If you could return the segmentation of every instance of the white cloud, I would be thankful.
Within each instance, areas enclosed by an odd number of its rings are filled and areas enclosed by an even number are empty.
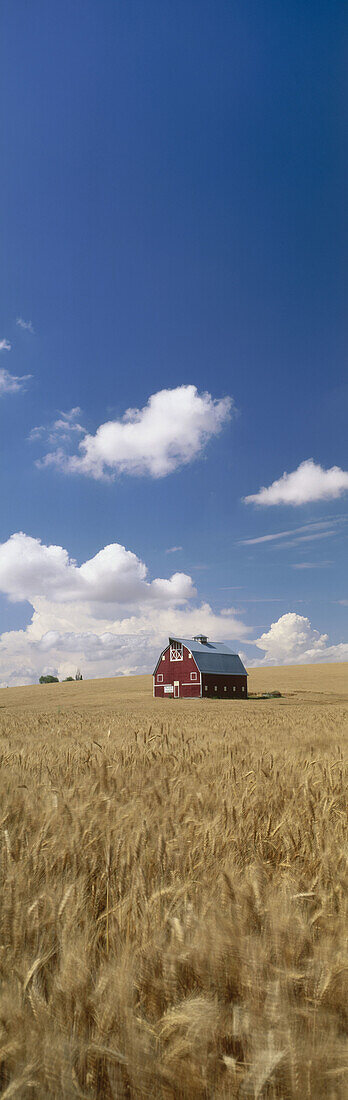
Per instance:
[[[275,481],[268,487],[262,487],[258,493],[243,498],[246,503],[255,503],[261,505],[277,505],[282,504],[296,506],[321,500],[337,499],[348,490],[348,473],[336,466],[326,470],[311,458],[302,462],[296,470],[289,474],[285,472],[280,479]]]
[[[66,412],[61,411],[58,418],[48,426],[42,425],[34,427],[27,438],[31,443],[42,439],[47,444],[55,446],[64,442],[69,442],[75,434],[84,434],[85,430],[78,420],[81,413],[81,408],[77,406]]]
[[[183,547],[181,546],[172,546],[174,547],[167,548],[165,552],[167,553],[165,554],[170,554],[178,552],[183,550]]]
[[[34,334],[34,329],[31,321],[26,322],[22,317],[17,317],[16,321],[17,327],[18,325],[21,329],[29,331],[33,336]]]
[[[219,433],[230,418],[234,407],[232,399],[228,396],[216,401],[209,393],[199,394],[194,385],[183,385],[171,390],[166,389],[151,395],[146,406],[141,409],[129,409],[122,418],[101,424],[94,435],[86,433],[79,444],[78,454],[70,455],[61,447],[47,454],[39,464],[45,466],[52,465],[67,473],[83,474],[97,479],[114,477],[118,474],[126,473],[135,476],[163,477],[198,457],[202,452],[208,440]]]
[[[261,603],[280,602],[284,602],[284,597],[263,597],[241,597],[241,604],[248,603]],[[302,600],[298,602],[303,602]]]
[[[190,577],[183,573],[174,573],[170,579],[147,580],[147,567],[134,553],[117,543],[106,546],[91,559],[79,566],[61,546],[44,546],[40,540],[20,532],[13,535],[4,543],[0,545],[0,589],[12,602],[26,600],[34,604],[38,597],[46,597],[55,603],[72,603],[107,604],[109,609],[119,605],[161,601],[168,605],[172,602],[179,605],[196,594]],[[110,618],[110,612],[103,612]]]
[[[254,644],[265,653],[262,663],[267,665],[296,664],[337,661],[348,661],[348,643],[340,643],[336,645],[328,645],[328,635],[320,633],[312,627],[308,618],[289,611],[271,625],[269,631],[262,634],[259,638],[254,640]],[[256,660],[253,664],[260,664]]]
[[[286,549],[300,545],[300,544],[320,540],[324,538],[332,537],[338,533],[336,529],[328,527],[328,528],[320,532],[316,532],[308,535],[302,535],[281,543],[273,545],[273,549]]]
[[[314,521],[298,527],[256,537],[239,540],[241,545],[253,545],[280,542],[284,539],[290,540],[294,543],[325,537],[333,531],[338,526],[343,525],[346,521],[347,516],[340,516],[331,518],[326,520]],[[281,544],[288,547],[289,541]]]
[[[9,373],[7,370],[0,368],[0,397],[6,394],[11,394],[21,392],[23,392],[26,388],[27,381],[31,378],[31,375],[27,375],[20,377],[15,376]]]
[[[119,544],[111,544],[79,566],[61,546],[44,546],[40,540],[17,532],[0,547],[0,589],[12,602],[26,600],[33,606],[32,620],[25,630],[10,631],[0,636],[0,681],[4,684],[36,681],[41,672],[55,671],[61,677],[73,673],[76,665],[81,665],[85,677],[151,671],[155,658],[171,631],[190,637],[203,629],[210,637],[220,640],[246,636],[249,631],[237,617],[232,607],[217,615],[208,603],[199,603],[191,577],[178,571],[168,578],[149,579],[147,567],[135,554]]]
[[[324,561],[314,562],[309,562],[293,563],[291,568],[298,570],[303,570],[321,568],[329,567],[335,563],[331,560]]]
[[[19,377],[11,374],[5,368],[0,368],[0,397],[6,394],[16,393],[25,390],[27,381],[31,378],[31,375],[27,375]],[[0,340],[0,351],[11,351],[11,343],[5,338]]]

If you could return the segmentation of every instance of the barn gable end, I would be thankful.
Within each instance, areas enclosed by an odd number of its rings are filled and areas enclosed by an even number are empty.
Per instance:
[[[172,639],[160,655],[153,674],[153,691],[154,697],[186,697],[201,698],[201,674],[196,662],[188,646],[175,640],[175,650]]]

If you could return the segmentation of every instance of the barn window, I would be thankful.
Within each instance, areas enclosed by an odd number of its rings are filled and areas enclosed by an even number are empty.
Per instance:
[[[236,688],[234,685],[233,687],[233,692],[237,691],[236,690]]]
[[[188,656],[190,660],[192,657],[192,655],[189,651]]]
[[[228,691],[227,690],[227,688],[225,684],[224,686],[224,692]]]
[[[158,683],[163,682],[163,674],[158,674],[157,677],[157,681]]]
[[[216,685],[214,686],[214,690],[216,693],[218,689]]]
[[[205,686],[205,690],[207,693],[208,689],[208,687],[206,684]]]
[[[183,648],[182,643],[178,642],[173,642],[170,647],[170,661],[179,661],[183,660]]]
[[[162,661],[165,661],[165,654],[163,654],[162,657]]]
[[[242,686],[242,692],[246,691],[245,690],[244,686]]]
[[[192,672],[191,671],[190,676],[191,681],[196,681],[197,679],[197,674],[196,672]]]

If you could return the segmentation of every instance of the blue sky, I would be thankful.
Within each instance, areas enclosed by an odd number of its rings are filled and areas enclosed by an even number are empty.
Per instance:
[[[168,632],[204,630],[230,641],[248,662],[348,659],[347,588],[348,477],[347,472],[347,76],[348,12],[345,2],[217,2],[178,0],[19,1],[1,5],[2,61],[0,78],[2,166],[0,192],[2,251],[0,309],[1,516],[0,521],[0,679],[2,683],[34,681],[42,669],[66,674],[78,664],[92,676],[148,669]],[[284,472],[296,478],[254,501],[243,501],[282,479]],[[96,556],[115,543],[126,548],[129,558],[116,550]],[[123,419],[127,409],[141,410],[130,422]]]

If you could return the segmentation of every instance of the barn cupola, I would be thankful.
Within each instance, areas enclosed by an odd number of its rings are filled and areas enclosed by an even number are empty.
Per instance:
[[[207,644],[208,640],[207,636],[203,634],[199,634],[195,636],[194,637],[193,641],[197,641],[202,644],[205,645]]]

